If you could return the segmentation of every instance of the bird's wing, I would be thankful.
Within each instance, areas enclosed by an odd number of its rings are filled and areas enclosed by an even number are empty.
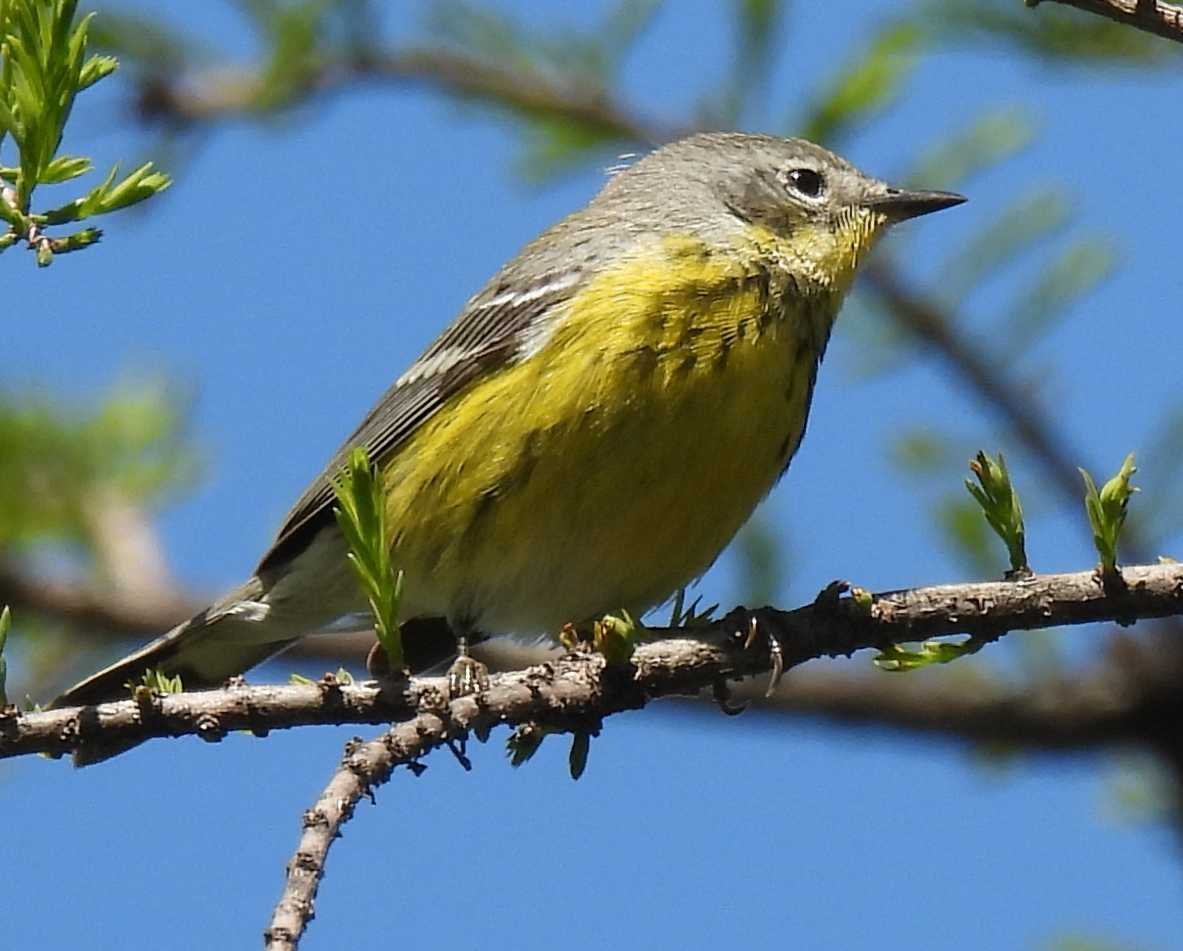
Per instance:
[[[495,280],[466,306],[459,316],[389,389],[298,500],[285,519],[270,550],[264,555],[259,567],[260,572],[297,554],[332,516],[332,480],[342,471],[354,447],[366,448],[371,460],[379,465],[413,433],[443,407],[447,401],[477,379],[518,359],[529,330],[549,309],[571,298],[581,273],[575,267],[514,288]]]

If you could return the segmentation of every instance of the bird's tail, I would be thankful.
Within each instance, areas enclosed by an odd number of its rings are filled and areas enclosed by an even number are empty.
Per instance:
[[[185,690],[215,687],[288,647],[297,637],[290,626],[271,616],[270,607],[261,597],[264,588],[258,578],[253,578],[207,609],[126,657],[76,684],[54,700],[50,708],[88,705],[129,697],[129,685],[141,683],[149,669],[170,676],[179,676]],[[106,759],[135,745],[131,744],[118,747],[82,748],[75,755],[75,765],[86,765]]]

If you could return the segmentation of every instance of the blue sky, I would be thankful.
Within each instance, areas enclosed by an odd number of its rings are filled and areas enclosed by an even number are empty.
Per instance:
[[[474,774],[437,755],[422,778],[401,774],[358,812],[333,854],[306,949],[452,943],[537,948],[792,943],[803,948],[1032,947],[1072,931],[1157,950],[1178,946],[1181,878],[1177,846],[1160,827],[1113,819],[1110,759],[1019,758],[988,769],[966,749],[869,730],[839,730],[795,720],[690,715],[657,707],[609,721],[579,784],[566,777],[564,743],[551,742],[525,770],[508,769],[500,735],[474,753]],[[211,136],[149,213],[109,220],[103,245],[38,272],[16,252],[5,255],[7,388],[48,390],[85,404],[122,375],[164,375],[194,394],[192,434],[210,456],[202,487],[161,514],[160,527],[176,572],[195,590],[223,589],[247,574],[288,506],[373,400],[501,263],[541,229],[591,197],[602,178],[594,169],[533,190],[514,175],[518,140],[511,125],[425,92],[368,89],[268,127],[230,126]],[[1178,399],[1179,193],[1156,184],[1179,154],[1179,70],[1140,74],[1106,69],[1054,70],[969,45],[926,58],[899,105],[845,149],[851,159],[884,178],[906,170],[922,148],[989,107],[1019,105],[1039,123],[1040,137],[1017,159],[966,184],[970,205],[908,226],[907,271],[925,280],[998,204],[1039,183],[1064,182],[1083,229],[1110,234],[1126,266],[1011,369],[1039,385],[1085,464],[1104,472],[1149,441],[1161,409]],[[323,729],[221,743],[160,742],[82,773],[39,758],[6,764],[0,789],[12,883],[0,905],[3,946],[116,948],[144,940],[179,949],[254,945],[278,894],[300,822],[354,730]],[[876,589],[966,577],[928,519],[925,497],[885,459],[894,434],[918,424],[971,433],[990,449],[1015,441],[934,361],[870,381],[857,372],[866,335],[841,324],[821,375],[809,433],[787,479],[766,504],[769,522],[788,537],[794,571],[779,600],[802,601],[835,576]],[[661,19],[626,67],[627,86],[654,115],[683,116],[728,61],[720,4],[686,0]],[[896,4],[795,4],[767,108],[748,127],[789,132],[807,94]],[[1029,548],[1037,569],[1082,569],[1093,562],[1081,516],[1052,511],[1036,499]],[[130,157],[122,100],[98,90],[76,117],[74,148],[102,158]],[[997,278],[968,306],[967,320],[994,344],[990,323],[1029,274]],[[232,25],[215,4],[177,5],[177,20],[219,37]],[[730,604],[740,595],[727,558],[701,583],[706,600]],[[502,6],[548,24],[557,5],[520,1]],[[397,37],[414,34],[410,13],[393,24]],[[258,679],[287,677],[279,663],[254,672]]]

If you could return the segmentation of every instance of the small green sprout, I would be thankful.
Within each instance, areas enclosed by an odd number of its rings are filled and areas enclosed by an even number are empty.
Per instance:
[[[610,664],[620,664],[628,661],[645,634],[645,627],[627,612],[621,609],[620,616],[607,615],[593,623],[592,644],[594,650],[603,655]]]
[[[1130,453],[1123,462],[1117,474],[1098,491],[1094,480],[1086,470],[1080,469],[1086,487],[1085,505],[1096,548],[1101,560],[1101,567],[1103,575],[1112,576],[1116,571],[1118,542],[1126,517],[1129,500],[1138,489],[1129,483],[1136,470],[1134,453]]]
[[[177,675],[171,676],[158,669],[149,668],[142,675],[139,682],[130,681],[124,685],[132,694],[135,699],[147,699],[148,695],[161,696],[182,693],[184,689],[181,676]]]
[[[405,665],[398,615],[402,594],[403,574],[392,567],[386,524],[385,496],[382,475],[370,462],[367,450],[355,447],[346,466],[332,486],[337,502],[334,514],[349,547],[348,557],[370,606],[377,638],[386,654],[392,671],[404,671]]]
[[[1007,547],[1012,574],[1025,574],[1030,571],[1025,550],[1025,533],[1022,509],[1017,491],[1013,488],[1003,454],[999,452],[996,460],[980,451],[969,467],[978,480],[978,485],[968,478],[965,482],[966,488],[981,507],[988,523]]]

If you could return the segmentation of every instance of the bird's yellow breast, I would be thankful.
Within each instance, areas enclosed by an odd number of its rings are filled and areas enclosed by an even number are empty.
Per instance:
[[[669,240],[590,282],[571,302],[532,355],[473,384],[409,439],[385,467],[395,563],[405,571],[409,614],[440,614],[490,633],[555,631],[563,624],[623,608],[640,614],[706,570],[782,473],[803,435],[818,359],[838,304],[838,294],[802,295],[768,255],[714,253],[696,240]]]

